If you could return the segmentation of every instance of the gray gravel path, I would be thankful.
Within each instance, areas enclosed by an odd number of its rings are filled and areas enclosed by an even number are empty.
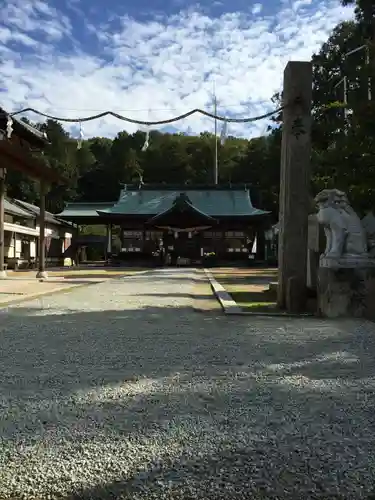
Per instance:
[[[0,499],[176,499],[367,499],[375,480],[375,428],[374,424],[375,364],[375,328],[372,323],[352,321],[328,322],[312,319],[233,317],[193,312],[191,304],[194,270],[159,270],[128,278],[115,280],[28,302],[0,311]]]

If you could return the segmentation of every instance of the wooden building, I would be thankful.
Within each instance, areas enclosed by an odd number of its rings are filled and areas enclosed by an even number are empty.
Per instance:
[[[48,145],[48,140],[45,134],[7,113],[4,109],[0,107],[0,277],[6,277],[5,250],[5,182],[7,170],[11,169],[15,169],[20,171],[40,182],[40,211],[38,219],[39,237],[38,268],[38,277],[46,277],[45,266],[45,247],[46,243],[45,234],[45,195],[49,184],[56,181],[61,180],[60,176],[42,161],[36,158],[33,153],[37,151],[40,152]]]
[[[249,188],[245,185],[228,187],[212,186],[185,186],[175,187],[149,185],[127,186],[123,189],[117,202],[111,203],[68,203],[58,217],[81,225],[103,224],[107,226],[107,252],[112,253],[112,226],[121,227],[121,244],[120,255],[125,261],[134,258],[150,259],[161,252],[195,262],[211,256],[221,261],[247,259],[256,237],[260,251],[262,251],[262,243],[269,212],[254,207],[251,201]]]
[[[40,230],[39,225],[40,211],[40,207],[20,200],[15,200],[5,199],[4,204],[4,221],[5,255],[4,259],[8,269],[33,268],[36,264],[39,254],[39,240]],[[73,224],[59,219],[46,210],[45,215],[45,254],[46,266],[50,265],[53,266],[62,265],[64,260],[64,254],[70,246],[75,228]]]

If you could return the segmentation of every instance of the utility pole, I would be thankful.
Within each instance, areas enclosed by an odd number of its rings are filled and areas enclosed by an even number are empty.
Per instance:
[[[346,126],[348,110],[347,108],[348,102],[348,93],[347,82],[347,78],[345,75],[343,78],[343,82],[344,104],[344,114],[345,126]]]
[[[366,45],[366,65],[368,72],[367,87],[368,101],[371,101],[372,99],[372,95],[370,69],[370,50],[368,45]]]
[[[367,81],[367,95],[368,101],[371,101],[372,99],[371,78],[370,73],[371,75],[370,68],[370,49],[368,44],[365,44],[352,50],[344,54],[344,59],[345,58],[361,50],[365,50],[365,62],[367,69],[368,74]]]
[[[217,129],[217,101],[215,87],[215,81],[214,83],[213,93],[214,105],[214,113],[215,117],[214,122],[214,130],[215,142],[214,163],[214,184],[218,186],[218,150]]]
[[[348,108],[347,110],[348,99],[347,78],[347,77],[345,75],[334,87],[335,90],[339,85],[343,84],[343,94],[344,114],[344,133],[347,134],[347,126],[346,128],[347,121]]]

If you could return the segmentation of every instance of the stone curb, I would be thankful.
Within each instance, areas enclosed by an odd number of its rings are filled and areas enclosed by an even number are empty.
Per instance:
[[[225,314],[243,314],[242,310],[232,298],[222,285],[216,281],[212,274],[208,269],[203,269],[209,281],[211,287]]]
[[[315,315],[310,313],[305,313],[297,314],[282,312],[278,313],[266,312],[257,312],[243,311],[232,298],[228,292],[224,288],[221,284],[219,284],[212,274],[208,269],[203,269],[210,283],[211,287],[225,314],[229,315],[246,316],[280,317],[288,318],[315,317]]]

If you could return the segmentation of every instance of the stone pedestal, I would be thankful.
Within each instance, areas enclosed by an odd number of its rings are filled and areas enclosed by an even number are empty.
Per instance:
[[[319,254],[315,252],[312,250],[308,249],[307,260],[307,288],[311,290],[316,290],[317,286],[317,274],[319,259]]]
[[[307,288],[315,292],[317,288],[318,271],[320,255],[324,254],[325,246],[325,239],[324,230],[317,220],[317,214],[311,214],[308,218],[308,238],[307,261]]]
[[[330,318],[349,317],[358,317],[370,319],[375,319],[375,260],[371,259],[356,260],[356,267],[351,262],[341,258],[335,267],[321,264],[331,264],[322,258],[318,273],[318,308],[319,312],[322,316]]]

